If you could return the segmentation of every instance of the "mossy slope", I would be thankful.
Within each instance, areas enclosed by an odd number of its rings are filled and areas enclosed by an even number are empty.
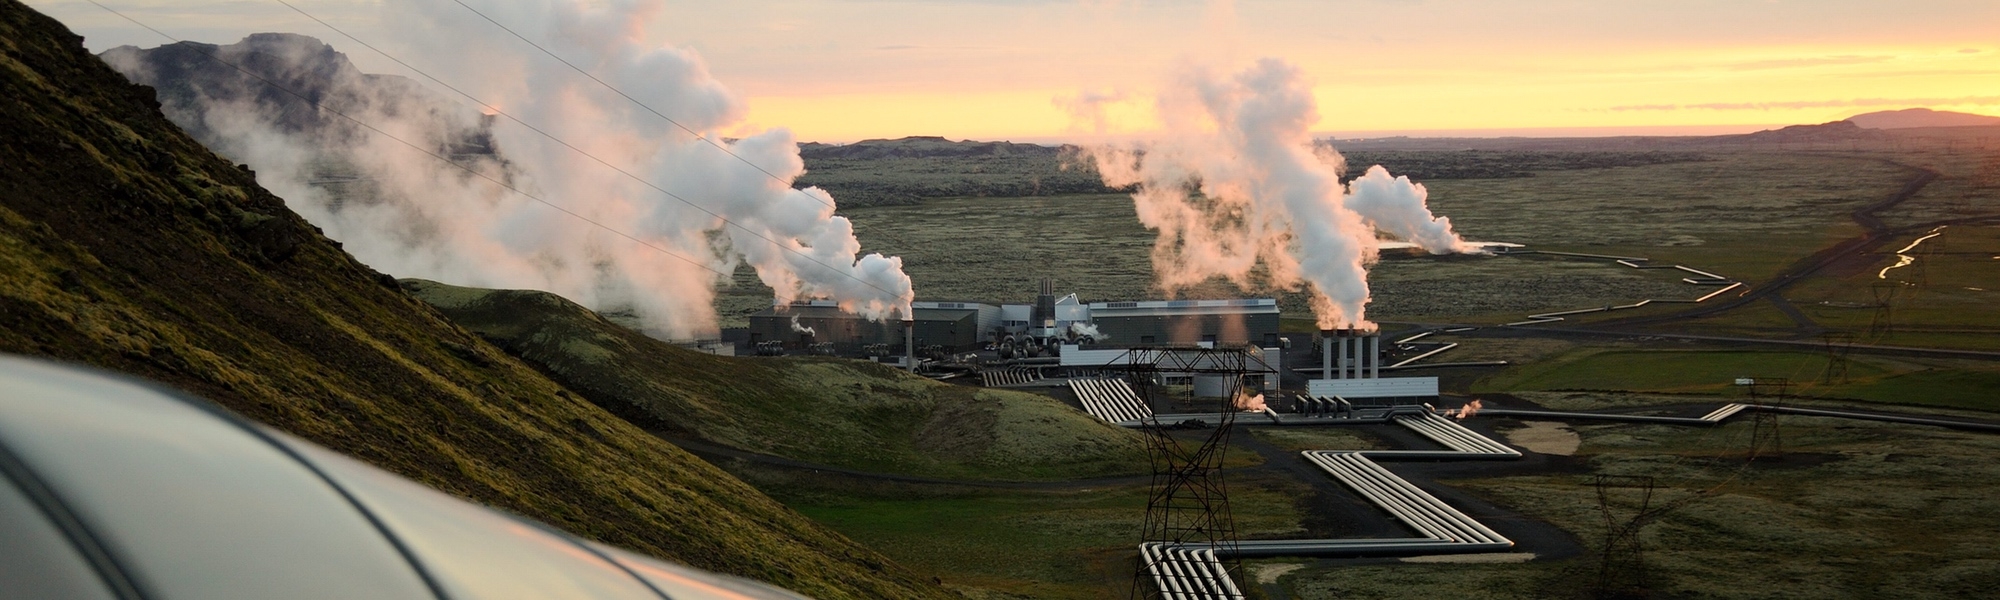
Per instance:
[[[593,538],[704,568],[753,577],[826,598],[935,598],[947,593],[866,549],[768,499],[754,489],[590,404],[404,294],[387,278],[358,263],[255,183],[253,176],[202,148],[162,117],[150,88],[133,86],[85,51],[78,36],[14,0],[0,4],[0,193],[0,351],[57,358],[144,376],[195,392],[250,417],[463,497],[517,512]]]
[[[1045,396],[942,384],[865,361],[825,358],[756,359],[713,356],[663,343],[611,322],[580,306],[547,292],[464,288],[420,280],[403,280],[404,287],[458,323],[538,367],[554,379],[622,417],[670,435],[817,463],[884,472],[968,479],[1043,479],[1138,473],[1147,468],[1142,444],[1133,432],[1098,422]]]

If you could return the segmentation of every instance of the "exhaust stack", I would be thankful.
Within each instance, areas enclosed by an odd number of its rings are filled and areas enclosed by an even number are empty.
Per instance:
[[[911,318],[902,321],[905,340],[905,349],[906,369],[913,373],[917,370],[917,364],[915,359],[914,332],[914,328],[915,320]]]
[[[1321,330],[1322,346],[1322,379],[1379,379],[1381,354],[1379,332],[1363,333],[1351,328]]]
[[[1322,363],[1321,378],[1326,379],[1334,378],[1334,349],[1337,330],[1327,329],[1320,331],[1322,342],[1321,352],[1322,356]]]

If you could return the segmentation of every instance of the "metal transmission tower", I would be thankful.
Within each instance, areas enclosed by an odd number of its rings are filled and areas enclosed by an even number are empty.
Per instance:
[[[1220,568],[1232,576],[1241,570],[1233,557],[1236,539],[1222,466],[1238,408],[1238,399],[1247,396],[1244,377],[1274,372],[1257,350],[1245,348],[1155,347],[1128,350],[1122,365],[1107,365],[1107,369],[1125,369],[1138,395],[1154,410],[1142,427],[1152,465],[1152,484],[1141,543],[1206,548],[1223,563]],[[1147,557],[1142,555],[1135,571],[1133,597],[1160,598],[1167,594],[1153,585]],[[1165,570],[1194,574],[1216,566],[1211,564],[1164,565]],[[1190,554],[1168,554],[1158,560],[1165,562],[1197,560]],[[1176,435],[1175,430],[1205,433]]]
[[[1871,342],[1876,342],[1893,333],[1893,305],[1896,297],[1904,285],[1900,282],[1886,281],[1879,281],[1870,286],[1874,301],[1875,312],[1865,338]]]
[[[1848,383],[1848,357],[1854,341],[1854,337],[1851,333],[1839,332],[1823,334],[1822,339],[1827,357],[1827,364],[1821,379],[1821,384]]]
[[[1778,412],[1771,410],[1754,409],[1751,444],[1747,456],[1747,460],[1754,461],[1760,458],[1781,459],[1783,454],[1781,431],[1779,427]],[[1759,403],[1764,406],[1782,408],[1789,395],[1790,382],[1788,378],[1760,378],[1750,387],[1753,397],[1761,396],[1770,399]],[[1777,391],[1773,396],[1767,392],[1773,388]]]
[[[1643,595],[1648,584],[1643,546],[1639,537],[1640,530],[1659,517],[1652,505],[1656,484],[1652,476],[1597,475],[1594,481],[1600,512],[1603,518],[1605,536],[1591,596],[1599,598],[1611,598]],[[1636,490],[1637,505],[1630,517],[1621,521],[1614,516],[1613,492],[1620,489]]]

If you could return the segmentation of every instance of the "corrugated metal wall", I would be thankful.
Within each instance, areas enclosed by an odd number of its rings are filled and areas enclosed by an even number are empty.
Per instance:
[[[1094,315],[1094,321],[1099,331],[1109,337],[1099,341],[1111,345],[1176,344],[1192,344],[1205,341],[1227,344],[1254,343],[1273,346],[1277,345],[1276,337],[1279,332],[1279,315],[1275,313],[1258,314],[1186,315],[1176,316],[1114,316]]]

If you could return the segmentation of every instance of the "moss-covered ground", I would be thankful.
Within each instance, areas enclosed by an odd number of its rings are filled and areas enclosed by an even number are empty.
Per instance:
[[[1132,431],[1102,423],[1047,396],[939,383],[872,362],[835,358],[791,357],[774,359],[719,357],[661,342],[615,324],[578,305],[545,292],[479,290],[408,279],[402,285],[458,322],[520,357],[584,397],[632,421],[668,435],[803,461],[857,470],[950,479],[1064,479],[1140,473],[1146,469],[1142,442]]]
[[[1735,385],[1736,378],[1791,381],[1787,393],[1806,397],[1861,400],[1889,404],[1920,405],[2000,411],[2000,365],[1983,361],[1878,356],[1849,353],[1843,372],[1828,370],[1836,359],[1823,352],[1743,350],[1666,350],[1651,348],[1598,346],[1577,349],[1558,356],[1509,369],[1477,382],[1473,388],[1474,393],[1555,390],[1583,390],[1744,395],[1749,389]],[[1775,388],[1760,390],[1769,395]]]

